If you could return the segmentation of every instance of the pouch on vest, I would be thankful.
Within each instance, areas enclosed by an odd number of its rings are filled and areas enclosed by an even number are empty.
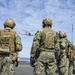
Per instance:
[[[10,53],[9,46],[10,45],[9,42],[10,36],[8,35],[3,35],[1,38],[1,39],[0,52],[2,54],[6,54]]]

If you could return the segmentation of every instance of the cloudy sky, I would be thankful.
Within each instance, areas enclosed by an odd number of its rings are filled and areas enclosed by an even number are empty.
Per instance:
[[[24,33],[26,32],[24,31],[32,32],[30,33],[35,34],[37,30],[40,30],[38,29],[42,28],[42,20],[45,18],[51,18],[53,22],[53,29],[58,32],[58,31],[62,30],[60,31],[65,31],[67,34],[68,39],[72,42],[72,24],[73,26],[73,43],[75,46],[75,32],[74,34],[75,30],[75,0],[0,0],[0,28],[3,28],[3,24],[4,22],[7,18],[11,18],[15,20],[16,24],[15,28],[14,29],[21,37],[21,38],[23,45],[23,50],[19,53],[20,57],[30,57],[30,52],[33,39],[34,36],[29,37],[29,36],[19,34],[19,32]]]

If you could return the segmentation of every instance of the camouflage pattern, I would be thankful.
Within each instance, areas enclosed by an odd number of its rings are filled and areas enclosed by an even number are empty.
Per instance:
[[[73,45],[71,44],[69,44],[68,55],[68,57],[70,61],[74,61],[75,59],[75,50]]]
[[[73,69],[73,66],[72,61],[71,63],[68,57],[68,53],[69,45],[70,41],[66,38],[66,35],[64,38],[62,34],[62,36],[59,40],[59,43],[60,51],[58,65],[59,75],[73,75],[73,71],[72,73]],[[60,43],[61,41],[67,44],[66,45],[66,47],[64,44],[62,48],[60,45]]]
[[[46,63],[39,61],[38,60],[35,64],[34,70],[33,74],[36,75],[44,75],[44,71],[46,75],[55,75],[55,73],[56,67],[55,62],[46,62]]]
[[[10,54],[0,54],[0,71],[1,75],[14,75],[15,73],[15,67],[16,63],[15,65],[16,61],[17,56],[18,58],[18,52],[17,54],[18,50],[17,52],[15,48],[15,52],[10,52]],[[18,39],[17,41],[20,46],[21,44],[21,47],[19,51],[19,53],[22,49],[22,46],[21,39]],[[15,39],[12,39],[15,41],[17,38],[18,36],[20,38],[16,32],[15,34]],[[7,27],[4,29],[9,31],[11,28]],[[17,55],[14,55],[15,54]],[[14,59],[14,60],[13,61],[13,59]]]
[[[56,32],[55,31],[50,28],[52,27],[46,27],[41,29],[35,34],[34,38],[31,50],[31,56],[33,56],[37,59],[34,60],[36,60],[34,66],[35,64],[34,71],[34,75],[43,75],[45,71],[46,75],[55,75],[56,66],[55,63],[55,48],[54,48],[56,44],[57,39],[56,41],[55,37],[56,39]],[[46,42],[45,44],[46,38],[46,33],[48,32],[54,33],[53,34],[54,43],[50,43],[51,46],[50,47],[48,42],[52,41],[51,40]],[[37,58],[36,53],[38,50],[39,54],[37,55],[39,55]],[[50,39],[53,39],[51,37],[50,35]],[[45,30],[46,32],[45,34],[44,32]]]
[[[73,62],[70,62],[68,58],[64,56],[61,60],[59,66],[60,64],[59,69],[59,75],[73,75]]]
[[[66,56],[65,54],[61,59],[59,65],[59,75],[68,75],[69,69],[69,60]]]
[[[12,60],[12,56],[10,55],[0,55],[0,71],[1,75],[14,75],[15,73],[15,66]]]
[[[73,61],[69,61],[69,71],[68,75],[73,75]]]
[[[69,75],[73,75],[73,64],[75,63],[73,61],[70,61],[70,59],[69,59]],[[75,54],[75,51],[74,50],[75,50],[75,46],[71,43],[71,46],[70,47],[72,47],[70,48],[72,51],[74,51]],[[75,58],[75,55],[74,55]],[[68,57],[69,58],[69,57]],[[74,60],[75,60],[75,59]]]

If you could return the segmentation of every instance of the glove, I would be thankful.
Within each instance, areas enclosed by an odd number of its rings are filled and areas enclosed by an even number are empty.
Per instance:
[[[30,65],[33,67],[35,67],[34,62],[35,64],[35,58],[34,57],[30,57]]]

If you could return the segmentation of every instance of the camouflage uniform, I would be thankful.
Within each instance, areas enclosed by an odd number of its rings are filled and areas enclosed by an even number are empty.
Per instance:
[[[74,46],[72,45],[73,44],[69,42],[69,43],[71,46],[70,45],[68,50],[74,51],[74,54],[73,54],[68,55],[69,63],[69,70],[68,73],[69,71],[68,75],[73,75],[73,61],[75,60],[75,55]],[[74,56],[74,60],[72,57],[70,58],[69,58],[70,55],[73,56]],[[69,51],[68,52],[69,54]]]
[[[72,70],[72,62],[70,62],[67,54],[68,54],[68,50],[69,44],[70,43],[66,37],[66,33],[65,32],[61,32],[60,30],[59,35],[60,35],[59,38],[60,36],[59,42],[60,52],[59,59],[58,63],[60,63],[58,65],[59,69],[58,67],[59,73],[59,75],[73,75]]]
[[[45,19],[43,22],[43,28],[41,29],[35,34],[32,46],[31,53],[31,57],[35,58],[34,69],[34,75],[44,75],[44,71],[46,74],[47,75],[55,75],[56,66],[55,63],[55,51],[56,37],[56,32],[55,31],[51,29],[52,21],[49,19]],[[49,33],[51,34],[48,34]]]
[[[12,43],[12,41],[10,42],[10,45],[9,45],[9,53],[6,53],[6,52],[2,53],[1,49],[3,44],[3,43],[1,43],[1,39],[3,42],[6,42],[2,40],[2,38],[1,38],[3,36],[3,37],[9,36],[7,34],[9,31],[12,31],[13,28],[14,28],[15,24],[15,22],[10,18],[8,19],[4,22],[4,29],[2,29],[0,30],[0,72],[2,75],[14,75],[15,74],[15,62],[16,62],[17,56],[19,54],[17,52],[21,51],[22,50],[22,43],[21,43],[21,39],[20,36],[15,31],[14,38],[13,38],[14,44]],[[20,46],[20,49],[17,50],[17,48],[19,48],[19,47],[16,47],[18,45]],[[12,47],[12,51],[10,50],[11,48],[10,48],[10,45],[13,45],[11,46]],[[7,47],[3,46],[3,49]],[[15,51],[13,47],[15,47]],[[8,44],[6,43],[7,45],[6,46],[8,46]],[[7,51],[6,49],[4,50]],[[2,33],[4,33],[4,35]],[[12,38],[13,36],[11,36]],[[5,31],[5,32],[2,32]],[[7,33],[6,33],[7,30]],[[6,34],[6,35],[5,35]],[[10,36],[10,35],[9,35]],[[7,39],[6,39],[7,40]],[[13,47],[12,47],[13,46]]]
[[[69,71],[68,75],[73,75],[73,61],[69,61]]]

